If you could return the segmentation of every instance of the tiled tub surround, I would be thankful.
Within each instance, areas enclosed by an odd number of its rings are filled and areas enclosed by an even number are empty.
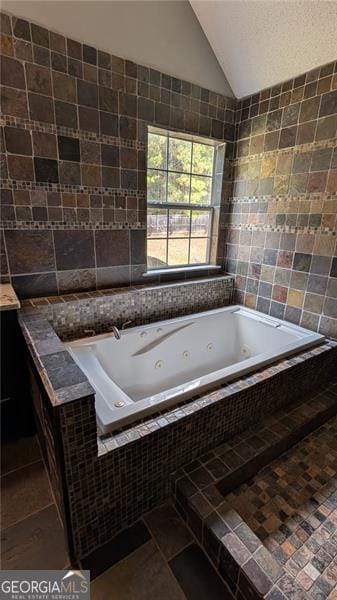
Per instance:
[[[11,279],[20,297],[28,297],[102,288],[139,282],[146,265],[146,141],[148,124],[227,142],[224,172],[222,182],[222,200],[231,195],[231,160],[233,156],[235,101],[192,84],[106,53],[15,17],[2,14],[1,75],[2,115],[1,119],[2,185],[1,195],[4,236],[2,243],[2,276]],[[223,267],[224,235],[221,208],[217,213],[221,231],[214,261]]]
[[[51,478],[63,490],[62,499],[71,555],[76,559],[84,557],[113,538],[120,530],[136,521],[141,515],[155,506],[169,495],[169,478],[171,473],[213,447],[282,405],[331,379],[335,374],[337,344],[329,342],[209,393],[116,433],[97,439],[97,433],[94,395],[84,375],[73,361],[48,322],[41,320],[40,308],[21,311],[21,323],[34,363],[35,379],[40,382],[40,392],[35,391],[42,421],[42,429],[46,429],[44,413],[46,405],[52,414],[47,430],[53,433],[46,436],[62,485],[57,483],[57,477]],[[42,313],[53,308],[52,304],[42,307]]]
[[[22,301],[23,308],[20,312],[20,323],[29,350],[30,382],[35,409],[38,420],[38,428],[45,459],[56,498],[68,535],[69,554],[75,561],[78,554],[74,551],[66,484],[64,476],[64,459],[59,407],[66,402],[79,401],[79,420],[81,416],[81,402],[91,398],[93,412],[90,413],[94,426],[90,428],[96,453],[104,448],[97,438],[93,390],[82,371],[77,366],[65,348],[60,338],[67,339],[87,335],[85,329],[95,327],[96,331],[104,332],[110,329],[113,323],[120,327],[131,317],[136,323],[142,323],[223,306],[231,302],[233,282],[231,277],[220,276],[211,279],[183,282],[158,287],[144,286],[81,293],[59,297],[40,298]],[[90,437],[86,437],[86,444],[91,447]]]
[[[133,326],[172,318],[222,307],[231,303],[233,291],[233,277],[220,275],[215,277],[158,285],[143,285],[124,288],[107,289],[95,292],[86,292],[62,296],[54,296],[23,301],[24,315],[30,315],[48,321],[61,339],[65,341],[88,336],[88,330],[92,330],[97,334],[110,331],[112,324],[120,328],[126,323]]]
[[[228,272],[236,275],[237,299],[248,306],[318,331],[326,335],[337,337],[337,248],[336,244],[337,208],[337,63],[331,63],[294,79],[239,101],[236,118],[236,152],[233,196],[228,204],[228,222],[226,254]]]
[[[215,448],[177,472],[171,479],[177,508],[231,590],[235,598],[301,599],[334,598],[337,586],[336,565],[337,550],[336,533],[337,528],[336,513],[337,501],[336,468],[337,385],[334,383],[318,394],[298,401],[261,420],[258,426],[247,430]]]

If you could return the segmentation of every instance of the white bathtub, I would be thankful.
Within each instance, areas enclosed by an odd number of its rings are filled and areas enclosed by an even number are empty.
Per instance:
[[[96,410],[99,429],[102,433],[106,433],[145,416],[159,411],[221,383],[228,381],[323,340],[324,336],[247,308],[232,305],[227,307],[147,325],[131,328],[121,332],[121,340],[117,339],[110,333],[66,343],[70,353],[86,375],[96,392]]]

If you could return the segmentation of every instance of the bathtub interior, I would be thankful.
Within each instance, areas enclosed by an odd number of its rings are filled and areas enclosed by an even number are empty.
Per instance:
[[[95,362],[95,369],[101,369],[129,397],[135,402],[213,372],[243,361],[262,353],[267,349],[273,351],[294,340],[294,332],[286,327],[274,327],[274,322],[264,318],[262,322],[252,319],[248,312],[241,311],[213,312],[205,317],[196,316],[186,319],[152,325],[123,332],[119,341],[111,333],[86,342],[84,346],[77,346],[75,353],[83,364],[86,354],[90,354],[91,362]]]
[[[324,339],[320,335],[283,321],[264,316],[256,311],[238,306],[232,306],[202,313],[133,328],[122,332],[121,339],[117,340],[112,333],[104,334],[67,343],[68,348],[75,360],[83,370],[96,391],[96,409],[104,421],[111,421],[111,413],[115,412],[114,419],[125,416],[129,422],[132,413],[154,412],[154,405],[163,406],[168,402],[177,401],[181,398],[191,396],[217,381],[224,381],[239,375]]]

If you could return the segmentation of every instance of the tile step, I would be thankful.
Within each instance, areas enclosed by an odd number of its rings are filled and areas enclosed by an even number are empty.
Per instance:
[[[282,567],[273,557],[260,540],[235,510],[224,501],[225,496],[246,481],[252,478],[262,468],[296,444],[337,414],[337,383],[333,383],[320,392],[291,406],[284,407],[271,416],[266,417],[260,424],[235,436],[177,472],[172,477],[172,488],[175,505],[197,540],[202,546],[229,587],[234,597],[247,598],[285,598],[275,583],[283,576],[287,576]],[[298,590],[298,600],[303,597]]]

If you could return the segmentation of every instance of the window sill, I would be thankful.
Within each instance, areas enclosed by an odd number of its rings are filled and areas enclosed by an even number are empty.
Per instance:
[[[152,269],[147,271],[142,274],[143,277],[148,277],[169,274],[177,274],[182,273],[182,274],[186,272],[190,273],[202,271],[218,271],[222,269],[222,266],[208,264],[208,265],[195,266],[191,267],[185,267],[158,269]]]

